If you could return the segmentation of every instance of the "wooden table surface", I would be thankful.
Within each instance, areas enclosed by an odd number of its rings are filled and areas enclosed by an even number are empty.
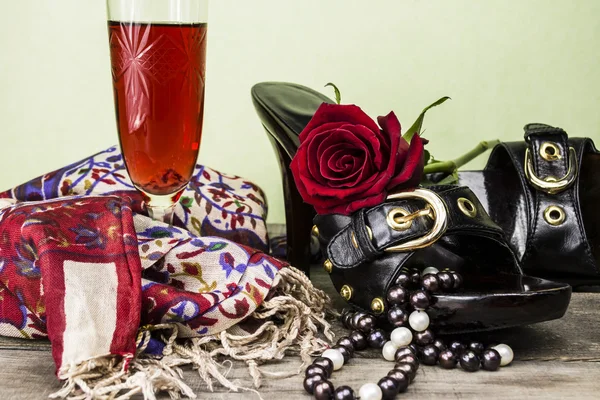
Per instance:
[[[574,293],[570,307],[565,317],[559,320],[492,333],[487,340],[509,343],[515,351],[515,360],[512,365],[494,373],[482,371],[470,374],[461,370],[444,370],[439,367],[422,366],[414,382],[405,394],[397,399],[417,396],[421,399],[536,399],[600,399],[600,293]],[[54,375],[54,367],[48,342],[0,338],[0,400],[20,400],[43,399],[61,387]],[[391,363],[384,361],[376,351],[361,353],[334,375],[333,384],[348,384],[357,390],[365,382],[375,382],[386,374],[391,367]],[[276,380],[265,379],[260,391],[263,399],[311,399],[302,389],[302,377],[298,375],[291,378]],[[246,393],[231,393],[218,388],[216,393],[207,392],[205,386],[190,368],[184,371],[188,382],[201,399],[235,399],[258,398],[255,394]],[[319,268],[314,268],[312,275],[315,284],[330,293],[336,305],[343,306],[343,301],[334,291],[325,273]],[[264,368],[278,371],[298,369],[300,362],[298,357],[288,356],[284,361],[270,363]],[[245,364],[236,363],[229,376],[246,386],[250,386],[251,382]],[[343,335],[346,331],[337,323],[334,331]]]

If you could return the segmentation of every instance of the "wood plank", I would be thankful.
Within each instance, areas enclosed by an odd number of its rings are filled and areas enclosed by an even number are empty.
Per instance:
[[[576,362],[564,363],[532,361],[528,362],[518,362],[495,373],[480,371],[476,373],[467,373],[461,370],[448,371],[437,367],[421,367],[414,383],[410,386],[406,398],[416,396],[422,399],[445,399],[451,397],[459,399],[481,399],[484,395],[487,400],[513,398],[526,399],[538,398],[550,399],[569,398],[575,395],[579,399],[597,399],[600,391],[600,363],[588,362]],[[60,388],[60,384],[54,376],[54,367],[50,354],[45,352],[19,351],[1,350],[0,355],[1,365],[10,367],[0,369],[0,399],[23,400],[42,399]],[[386,374],[392,364],[381,359],[355,359],[334,375],[333,384],[346,384],[356,389],[366,382],[375,382]],[[302,376],[295,376],[290,378],[275,380],[266,380],[260,392],[264,399],[310,399],[302,389]],[[221,387],[216,388],[217,394],[207,395],[205,385],[194,371],[186,369],[184,373],[186,381],[200,398],[223,399],[235,399],[258,398],[258,396],[246,393],[229,393]],[[230,378],[248,387],[251,383],[247,371],[242,363],[237,363],[231,372]],[[264,368],[271,371],[293,370],[298,368],[299,362],[297,358],[292,357],[270,365]],[[161,399],[169,399],[164,394]]]

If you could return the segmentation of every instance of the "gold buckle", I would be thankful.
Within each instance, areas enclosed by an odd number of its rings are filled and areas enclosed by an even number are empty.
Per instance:
[[[555,194],[565,190],[573,184],[576,180],[578,167],[577,162],[577,155],[573,147],[569,147],[569,167],[565,176],[559,179],[551,176],[542,179],[537,176],[534,170],[529,148],[526,149],[525,156],[525,175],[531,185],[535,188],[549,194]]]
[[[408,229],[414,219],[421,217],[428,217],[434,220],[434,224],[430,231],[423,236],[408,242],[386,248],[385,252],[402,252],[414,250],[427,247],[436,242],[446,232],[448,215],[447,209],[444,202],[440,196],[431,190],[419,188],[413,191],[401,192],[388,195],[387,200],[416,199],[424,200],[428,204],[425,208],[409,214],[403,209],[395,208],[388,212],[387,220],[388,224],[392,229],[400,231]],[[397,214],[402,214],[398,218]]]

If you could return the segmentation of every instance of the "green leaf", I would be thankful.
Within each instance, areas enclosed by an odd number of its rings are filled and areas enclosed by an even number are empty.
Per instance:
[[[426,149],[424,151],[424,165],[430,164],[429,163],[431,159],[431,155],[430,152]]]
[[[404,133],[403,137],[409,144],[414,134],[420,134],[425,114],[428,110],[441,104],[451,98],[447,96],[444,96],[428,106],[423,110],[417,119],[409,129]]]
[[[335,100],[337,104],[340,104],[341,102],[341,94],[339,90],[336,85],[330,82],[325,85],[325,87],[331,86],[332,87],[333,87],[335,95]]]

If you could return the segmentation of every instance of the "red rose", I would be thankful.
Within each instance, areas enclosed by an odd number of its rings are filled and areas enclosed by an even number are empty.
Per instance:
[[[356,105],[322,104],[300,135],[300,146],[291,163],[291,168],[298,190],[305,202],[312,205],[319,214],[337,213],[347,215],[361,208],[373,206],[382,203],[391,189],[410,189],[416,187],[420,182],[424,167],[423,142],[419,135],[414,135],[409,145],[401,136],[400,122],[392,111],[386,117],[379,117],[378,122],[382,129]]]

